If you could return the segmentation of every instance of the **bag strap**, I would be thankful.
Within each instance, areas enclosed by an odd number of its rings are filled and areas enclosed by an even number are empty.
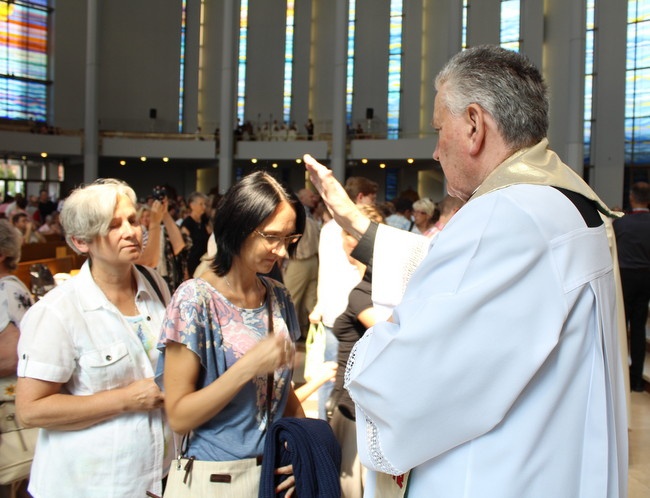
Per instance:
[[[142,265],[137,264],[135,265],[138,270],[147,280],[151,285],[163,305],[165,305],[165,301],[162,292],[157,283],[150,272]]]
[[[267,420],[266,429],[268,430],[272,422],[272,401],[274,386],[274,373],[272,372],[267,375],[267,401],[266,405],[267,413]],[[272,293],[271,289],[263,280],[263,284],[265,285],[267,292],[267,296],[268,327],[268,335],[272,336],[274,333],[273,317],[272,302]]]

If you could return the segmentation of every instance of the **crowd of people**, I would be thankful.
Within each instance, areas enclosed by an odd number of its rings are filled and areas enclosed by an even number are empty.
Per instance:
[[[288,497],[301,493],[295,466],[262,459],[274,420],[304,417],[305,393],[318,389],[318,417],[328,421],[341,452],[338,495],[350,498],[405,495],[412,497],[625,497],[627,481],[627,437],[623,351],[617,317],[615,266],[607,234],[613,212],[549,149],[547,144],[548,102],[542,76],[522,55],[493,46],[471,48],[452,58],[437,78],[433,125],[440,135],[433,157],[442,164],[449,194],[435,202],[407,191],[389,202],[377,202],[378,183],[359,175],[340,185],[326,167],[305,155],[313,187],[294,192],[261,170],[244,177],[222,196],[193,192],[186,200],[161,186],[139,201],[131,186],[109,178],[76,189],[58,205],[44,196],[30,215],[25,207],[7,205],[3,212],[35,222],[36,211],[45,230],[59,231],[73,250],[88,257],[79,273],[33,304],[23,288],[8,279],[28,233],[4,221],[0,225],[0,315],[3,379],[15,384],[17,414],[24,426],[41,428],[28,488],[34,498],[65,496],[211,496],[230,479],[233,467],[247,476],[244,483],[232,477],[232,496],[256,496],[263,465],[274,465],[275,492]],[[294,382],[295,352],[312,322],[322,324],[326,333],[324,374],[302,392]],[[633,190],[639,222],[647,216],[648,184]]]

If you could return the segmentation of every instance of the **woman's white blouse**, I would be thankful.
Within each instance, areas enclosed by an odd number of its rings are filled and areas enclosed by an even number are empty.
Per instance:
[[[83,396],[127,386],[137,380],[153,377],[156,365],[152,363],[141,341],[125,318],[107,298],[92,279],[89,266],[86,262],[78,275],[52,290],[29,310],[22,322],[18,351],[19,355],[18,375],[63,384],[62,393]],[[144,496],[147,490],[161,495],[160,483],[169,464],[163,462],[171,456],[166,447],[168,430],[163,419],[162,409],[152,411],[126,413],[82,430],[73,431],[41,430],[30,477],[30,491],[34,497],[68,497],[72,495],[100,497]],[[135,270],[137,282],[136,304],[144,319],[150,322],[153,330],[159,330],[165,307],[149,283],[139,272]],[[156,275],[156,280],[165,300],[169,301],[169,292],[163,280]]]

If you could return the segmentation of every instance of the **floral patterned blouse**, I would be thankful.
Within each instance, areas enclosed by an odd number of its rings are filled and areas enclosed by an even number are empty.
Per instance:
[[[167,309],[158,346],[163,355],[158,364],[157,380],[161,386],[165,360],[164,355],[166,344],[170,341],[181,343],[198,356],[202,368],[196,385],[197,391],[213,382],[268,334],[268,310],[266,301],[260,308],[246,309],[234,305],[205,280],[198,278],[185,281],[176,291]],[[267,422],[267,375],[254,379],[245,386],[220,413],[192,432],[187,456],[195,456],[198,460],[223,461],[254,457],[262,454]],[[267,300],[271,298],[274,333],[290,337],[294,343],[301,334],[294,307],[287,290],[282,284],[270,278],[260,277],[267,289]],[[272,407],[273,418],[278,418],[284,412],[291,384],[292,368],[282,368],[275,371]]]
[[[0,316],[5,317],[8,322],[13,322],[18,328],[23,316],[33,303],[31,295],[28,289],[17,277],[10,275],[0,279]],[[9,376],[0,378],[0,401],[11,401],[15,400],[15,393],[16,375]]]

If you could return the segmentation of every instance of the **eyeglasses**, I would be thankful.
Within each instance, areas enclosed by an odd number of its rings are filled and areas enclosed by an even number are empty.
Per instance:
[[[255,233],[264,239],[268,246],[275,248],[277,248],[282,244],[286,248],[290,245],[298,242],[302,236],[302,234],[294,234],[287,236],[280,236],[268,234],[261,232],[257,230],[254,230]]]

